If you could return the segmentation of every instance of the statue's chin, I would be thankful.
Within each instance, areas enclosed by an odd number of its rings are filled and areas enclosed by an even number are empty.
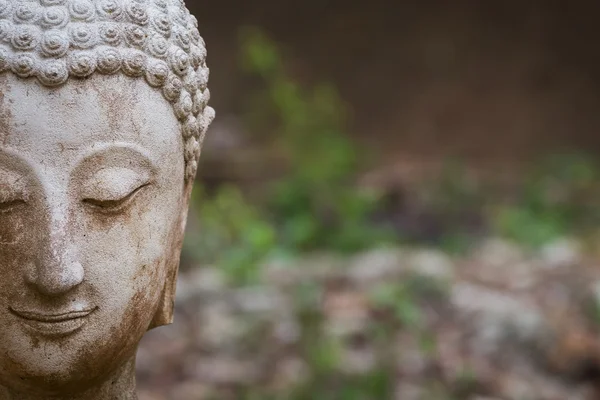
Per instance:
[[[130,320],[121,321],[120,325],[113,321],[114,326],[100,312],[77,330],[69,333],[68,326],[59,326],[61,335],[53,335],[51,329],[46,327],[34,330],[28,322],[23,323],[15,317],[11,324],[0,327],[0,337],[6,338],[0,345],[0,353],[7,355],[0,358],[0,384],[20,392],[41,396],[52,396],[56,394],[77,394],[85,389],[96,388],[109,380],[128,379],[124,372],[133,376],[133,365],[137,344],[145,332],[142,324],[137,324]],[[148,315],[139,316],[149,321],[152,312],[148,310]]]
[[[93,372],[88,369],[80,369],[82,364],[88,364],[79,360],[74,360],[69,364],[59,364],[60,359],[47,358],[35,364],[31,363],[29,357],[24,360],[10,360],[14,363],[22,362],[21,367],[22,374],[18,376],[2,377],[1,385],[10,388],[14,391],[29,395],[33,398],[42,397],[51,397],[64,398],[66,394],[75,397],[86,392],[100,392],[105,383],[125,382],[120,385],[125,386],[130,383],[133,388],[134,382],[134,370],[135,350],[131,350],[132,355],[124,360],[118,360],[99,366]],[[66,357],[61,360],[68,362]]]

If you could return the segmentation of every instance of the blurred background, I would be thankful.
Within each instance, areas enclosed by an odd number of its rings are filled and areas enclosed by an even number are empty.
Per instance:
[[[600,164],[600,55],[597,44],[600,3],[591,1],[442,1],[274,0],[206,2],[187,0],[208,46],[212,102],[218,116],[207,135],[193,198],[178,287],[175,324],[148,332],[138,355],[138,378],[141,400],[189,399],[316,400],[600,400],[600,251]]]

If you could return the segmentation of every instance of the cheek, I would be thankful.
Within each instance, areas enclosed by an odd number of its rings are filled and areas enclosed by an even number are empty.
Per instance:
[[[0,246],[13,246],[17,245],[22,242],[25,231],[25,223],[24,219],[22,215],[4,215],[0,212]]]
[[[24,256],[22,248],[12,245],[6,245],[0,244],[0,274],[3,278],[0,281],[0,307],[2,307],[2,311],[7,308],[11,301],[19,292],[22,288],[23,282],[21,270],[28,261]],[[1,320],[4,314],[0,310],[0,324],[4,323]]]
[[[32,249],[36,248],[37,235],[39,235],[39,227],[36,223],[40,220],[31,213],[17,213],[19,214],[7,215],[0,214],[0,275],[4,278],[0,280],[0,298],[3,302],[19,292],[22,292],[24,283],[24,275],[28,267],[34,262],[33,259]]]
[[[167,209],[156,204],[145,204],[122,215],[110,216],[89,216],[85,225],[84,234],[78,236],[84,241],[80,247],[81,261],[85,267],[86,281],[94,290],[102,307],[118,315],[128,312],[127,309],[134,305],[141,309],[154,309],[165,283],[166,275],[166,265],[172,252],[173,232],[178,220],[179,208],[174,206]],[[177,205],[177,200],[170,204]]]

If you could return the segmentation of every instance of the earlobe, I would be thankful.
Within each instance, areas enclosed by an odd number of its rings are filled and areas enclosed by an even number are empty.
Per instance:
[[[166,272],[164,285],[156,312],[150,325],[148,330],[161,326],[173,323],[174,303],[176,289],[177,277],[179,268],[181,249],[183,240],[183,236],[177,228],[173,230],[177,237],[172,240],[171,251],[169,256],[165,264]]]
[[[173,323],[174,306],[174,302],[176,291],[177,277],[179,268],[181,253],[187,220],[188,210],[192,187],[192,183],[186,183],[184,189],[183,201],[181,207],[181,211],[178,223],[174,228],[171,243],[171,253],[166,263],[165,267],[167,270],[165,276],[165,282],[156,312],[148,330]]]
[[[176,271],[166,278],[164,287],[158,307],[153,319],[149,325],[148,330],[173,323],[174,305],[174,299],[176,287],[177,274],[178,264],[176,268],[169,268]]]
[[[174,308],[174,302],[176,290],[177,276],[179,267],[182,239],[177,239],[172,242],[172,250],[170,256],[165,264],[166,272],[164,285],[157,309],[148,329],[149,330],[160,326],[172,324],[173,320]]]

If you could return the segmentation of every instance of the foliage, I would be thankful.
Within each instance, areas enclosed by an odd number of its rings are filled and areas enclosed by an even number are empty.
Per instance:
[[[389,371],[383,368],[372,372],[363,376],[342,376],[334,378],[335,377],[327,375],[315,376],[319,379],[315,379],[293,393],[290,398],[294,400],[357,400],[388,399],[393,398],[393,374]]]
[[[268,129],[277,144],[275,148],[285,156],[286,167],[280,178],[267,187],[264,204],[250,204],[239,189],[231,186],[224,186],[212,197],[197,189],[193,199],[202,228],[201,235],[188,237],[187,248],[200,263],[213,263],[222,267],[235,285],[255,283],[260,273],[257,265],[269,255],[294,254],[323,249],[350,253],[402,238],[402,227],[393,234],[371,222],[371,215],[381,206],[378,194],[361,191],[353,182],[365,157],[346,133],[347,112],[345,106],[332,86],[328,84],[306,85],[294,80],[286,70],[280,48],[258,29],[245,29],[241,36],[241,63],[246,72],[259,79],[261,89],[255,92],[246,113],[257,125],[254,129]],[[498,202],[488,190],[474,184],[464,167],[457,161],[447,163],[439,178],[429,184],[425,191],[427,195],[423,202],[440,226],[435,244],[452,253],[463,253],[486,228],[499,235],[533,246],[539,246],[564,235],[594,229],[600,219],[595,203],[598,196],[597,186],[599,171],[593,159],[584,155],[573,154],[553,157],[545,160],[528,175],[513,202]],[[395,310],[410,320],[411,311],[409,306],[404,310]],[[483,221],[468,222],[474,216]],[[399,306],[409,303],[398,301]]]
[[[598,180],[600,171],[592,158],[581,154],[571,154],[550,157],[542,162],[528,177],[516,202],[495,207],[491,219],[494,229],[502,235],[531,246],[539,246],[565,235],[584,232],[597,226],[599,219],[596,203],[598,199]]]
[[[259,210],[252,206],[244,197],[239,188],[227,185],[221,188],[215,196],[209,197],[198,187],[194,189],[192,201],[196,206],[201,227],[199,236],[191,238],[192,242],[188,241],[188,252],[194,255],[196,260],[204,264],[214,264],[225,270],[232,283],[237,284],[251,284],[256,282],[259,274],[258,263],[266,257],[276,244],[276,234],[273,226],[266,221],[260,214]]]
[[[283,176],[267,188],[265,205],[248,202],[239,188],[227,184],[210,196],[197,186],[192,199],[201,226],[200,235],[188,235],[187,250],[202,264],[213,263],[223,269],[233,285],[248,285],[260,282],[260,264],[269,256],[325,249],[341,252],[356,251],[399,239],[371,223],[370,216],[380,205],[376,194],[362,192],[352,183],[360,168],[361,152],[345,133],[346,111],[343,103],[331,85],[306,86],[292,79],[286,70],[279,48],[260,31],[249,29],[242,34],[242,65],[247,72],[259,78],[263,89],[253,95],[247,114],[259,129],[270,128],[287,163]],[[512,202],[498,202],[487,190],[474,184],[461,164],[455,161],[448,163],[437,180],[429,182],[425,204],[443,223],[441,238],[436,244],[451,252],[463,252],[477,237],[465,219],[470,214],[483,214],[485,210],[491,210],[485,217],[490,229],[495,233],[532,246],[539,246],[562,236],[597,226],[600,219],[596,206],[599,171],[593,159],[582,155],[563,155],[545,160],[529,174]],[[393,397],[394,369],[381,360],[371,372],[359,376],[342,373],[344,347],[340,339],[323,332],[323,314],[319,310],[322,287],[307,281],[295,288],[294,298],[299,312],[301,331],[300,353],[309,368],[309,377],[295,392],[280,397],[254,392],[257,387],[237,397],[246,399],[337,400],[387,399]],[[438,352],[437,338],[428,325],[422,302],[444,298],[445,288],[419,278],[409,278],[399,282],[383,283],[369,293],[370,306],[381,319],[370,325],[369,332],[386,355],[393,335],[399,328],[417,336],[422,353],[428,356]],[[474,372],[465,367],[457,376],[456,393],[470,393],[475,385]],[[448,388],[432,386],[427,398],[436,399],[448,398]],[[599,320],[600,307],[595,302],[588,311]],[[453,398],[467,398],[456,394]]]
[[[372,194],[362,192],[354,187],[353,180],[358,171],[359,151],[344,130],[344,105],[331,85],[323,84],[312,88],[303,87],[287,75],[277,47],[259,31],[247,30],[242,36],[242,62],[247,71],[261,78],[264,90],[260,91],[262,98],[247,114],[264,116],[263,126],[268,126],[267,115],[273,115],[276,120],[274,135],[280,149],[286,156],[288,163],[284,176],[272,184],[265,195],[267,203],[261,207],[250,205],[240,190],[230,186],[222,187],[212,199],[201,192],[196,192],[194,202],[197,206],[203,234],[196,238],[191,249],[201,263],[216,263],[224,268],[235,283],[254,282],[258,273],[256,263],[273,252],[294,253],[324,248],[340,251],[354,251],[366,248],[389,238],[387,233],[369,224],[369,215],[377,205],[377,198]]]
[[[359,168],[360,151],[345,132],[346,107],[330,84],[320,84],[313,87],[306,87],[295,81],[286,73],[278,47],[259,31],[247,28],[242,34],[242,60],[246,70],[260,77],[265,87],[262,100],[254,103],[258,105],[249,112],[254,115],[261,114],[275,118],[274,134],[279,144],[278,148],[285,154],[288,161],[286,176],[274,183],[268,196],[268,208],[271,218],[278,227],[280,241],[283,246],[300,251],[326,248],[341,251],[353,251],[368,247],[386,238],[385,233],[369,224],[368,217],[377,205],[377,198],[354,187],[353,182]]]
[[[436,244],[441,248],[451,254],[464,254],[472,243],[473,228],[471,220],[480,216],[484,207],[485,196],[481,188],[470,177],[465,166],[459,160],[451,159],[445,162],[443,169],[439,178],[430,184],[428,205],[439,218],[443,220],[444,228],[440,239]]]

